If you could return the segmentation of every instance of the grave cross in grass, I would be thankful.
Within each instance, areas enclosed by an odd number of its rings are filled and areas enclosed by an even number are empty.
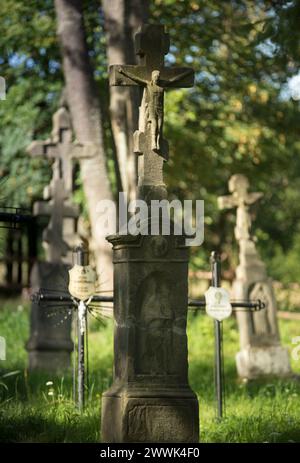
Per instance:
[[[107,312],[99,303],[113,302],[113,297],[97,294],[96,287],[96,275],[93,269],[89,265],[89,257],[88,250],[81,244],[74,249],[73,258],[74,265],[69,271],[69,280],[68,291],[58,294],[54,292],[42,290],[32,295],[32,299],[37,303],[42,310],[48,310],[52,303],[57,304],[65,313],[70,310],[76,313],[77,319],[77,363],[76,360],[76,354],[74,349],[74,364],[73,373],[74,383],[73,396],[79,409],[82,411],[84,407],[86,392],[88,392],[88,340],[87,336],[88,328],[88,323],[87,314],[88,312],[98,319],[97,315],[102,315],[106,316]],[[77,376],[76,373],[76,362],[77,364]]]
[[[85,399],[85,392],[88,392],[88,379],[86,379],[85,366],[85,362],[89,360],[85,358],[85,345],[87,342],[87,310],[92,313],[96,310],[101,314],[101,303],[114,303],[114,297],[93,293],[93,274],[90,270],[88,264],[88,253],[82,246],[78,246],[75,250],[75,265],[69,273],[70,277],[69,290],[73,295],[66,293],[59,295],[41,291],[33,296],[39,303],[41,308],[46,307],[48,303],[56,302],[67,310],[71,307],[77,309],[78,325],[78,346],[77,350],[78,354],[77,385],[77,393],[74,391],[74,398],[76,395],[78,408],[83,410]],[[212,281],[212,285],[210,289],[216,290],[206,299],[189,299],[188,304],[190,309],[195,310],[203,310],[208,306],[212,296],[220,294],[220,296],[210,309],[207,309],[208,314],[214,318],[215,350],[215,387],[217,407],[217,416],[219,419],[223,417],[225,387],[223,361],[223,349],[222,320],[231,315],[231,306],[228,312],[228,298],[226,298],[226,292],[220,288],[221,274],[221,262],[219,254],[214,251],[211,255]],[[236,312],[242,311],[255,312],[262,310],[264,306],[263,302],[259,300],[251,301],[237,301],[231,302],[232,310]]]
[[[263,194],[249,191],[249,181],[243,174],[234,174],[229,181],[229,190],[231,195],[219,197],[219,209],[236,208],[236,217],[235,236],[239,246],[239,264],[237,268],[232,290],[234,298],[242,299],[262,299],[266,306],[266,310],[258,313],[238,313],[237,318],[239,329],[241,348],[236,357],[238,373],[243,378],[252,379],[262,376],[289,376],[292,372],[287,349],[281,345],[277,318],[277,306],[271,279],[267,275],[266,267],[259,255],[256,248],[254,239],[251,233],[251,223],[250,206],[256,202]]]
[[[217,418],[220,419],[223,417],[224,407],[225,385],[223,349],[223,333],[222,326],[223,320],[229,317],[233,311],[240,313],[258,312],[265,308],[263,301],[259,300],[248,300],[230,301],[229,293],[221,288],[221,260],[219,254],[214,251],[211,255],[211,267],[212,275],[211,286],[205,295],[206,301],[189,299],[189,308],[203,308],[205,305],[207,314],[214,319],[215,360],[214,369],[215,367],[215,388],[217,408]]]
[[[40,288],[44,288],[54,291],[66,291],[66,275],[71,262],[71,248],[77,238],[76,231],[76,223],[79,213],[79,207],[72,203],[73,181],[73,160],[94,156],[94,145],[81,145],[72,142],[72,134],[70,117],[66,108],[61,108],[53,115],[53,128],[50,139],[43,141],[33,141],[28,148],[30,156],[43,156],[52,161],[52,178],[50,183],[44,190],[44,201],[39,201],[34,204],[34,215],[50,217],[48,224],[43,233],[43,244],[46,250],[46,262],[37,262],[32,271],[31,278],[31,286],[35,292]],[[31,335],[27,345],[29,352],[29,366],[33,369],[56,370],[66,368],[70,362],[70,353],[72,349],[72,343],[70,338],[71,318],[61,323],[64,317],[54,308],[47,313],[39,312],[39,307],[33,301],[31,316]]]
[[[27,150],[32,157],[41,156],[53,161],[52,168],[52,179],[50,185],[44,188],[44,197],[45,201],[34,203],[34,215],[41,216],[50,216],[50,221],[44,233],[44,241],[46,244],[48,254],[47,259],[52,262],[60,262],[63,256],[65,256],[71,243],[66,243],[64,239],[65,222],[69,219],[75,220],[79,214],[78,206],[74,205],[71,200],[74,187],[73,178],[73,160],[88,158],[94,156],[94,145],[82,145],[72,142],[72,131],[70,117],[66,108],[62,107],[53,115],[53,126],[51,137],[45,141],[36,140],[31,143]]]
[[[188,296],[187,292],[188,250],[184,245],[185,237],[172,234],[168,236],[161,234],[156,236],[130,235],[115,235],[107,238],[113,246],[114,276],[114,312],[116,327],[115,331],[114,384],[102,397],[102,438],[107,442],[198,442],[199,435],[198,400],[188,383],[186,321]],[[138,156],[138,199],[143,199],[148,205],[148,219],[141,225],[149,229],[155,221],[149,203],[154,200],[167,198],[167,190],[163,180],[163,162],[168,159],[168,145],[163,136],[164,108],[164,91],[171,88],[192,87],[194,82],[194,71],[189,68],[165,67],[164,58],[169,49],[169,36],[162,26],[145,24],[135,36],[135,50],[139,60],[139,65],[125,65],[115,64],[110,67],[110,85],[125,86],[138,85],[143,92],[139,113],[139,126],[134,135],[134,150]]]

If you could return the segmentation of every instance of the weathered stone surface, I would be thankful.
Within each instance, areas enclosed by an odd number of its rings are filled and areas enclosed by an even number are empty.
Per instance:
[[[235,237],[239,244],[239,264],[236,270],[236,276],[233,283],[232,296],[234,300],[254,300],[261,299],[267,307],[259,312],[237,312],[237,318],[239,329],[241,350],[236,356],[238,375],[250,379],[268,375],[285,376],[292,373],[287,350],[281,346],[277,318],[277,307],[271,279],[267,275],[266,268],[257,252],[254,241],[251,235],[251,218],[249,210],[249,206],[259,199],[263,195],[259,193],[248,193],[249,183],[245,176],[238,174],[230,178],[229,189],[232,195],[219,198],[219,205],[220,209],[237,207],[237,220],[235,230]]]
[[[197,398],[188,385],[187,341],[186,337],[188,249],[183,245],[183,237],[167,236],[121,236],[109,237],[114,247],[115,282],[114,305],[115,329],[114,358],[114,385],[103,395],[102,416],[102,440],[106,442],[197,442],[199,438],[198,407]]]
[[[29,368],[55,372],[64,370],[70,366],[70,357],[73,347],[70,334],[72,318],[65,309],[62,313],[57,307],[41,306],[36,302],[32,302],[31,315],[31,334],[26,346],[29,354]],[[61,291],[67,291],[67,286],[66,275],[70,267],[61,263],[39,262],[34,265],[31,275],[31,283],[32,291],[35,292],[42,288],[46,291],[54,288]]]
[[[72,142],[72,133],[70,117],[66,108],[61,108],[53,115],[53,128],[50,139],[43,141],[33,141],[27,150],[31,156],[43,156],[52,161],[52,177],[50,183],[44,190],[44,201],[38,201],[34,204],[33,213],[37,216],[49,216],[49,222],[43,233],[43,244],[46,254],[46,263],[37,262],[33,269],[31,285],[34,293],[40,289],[50,292],[67,291],[68,267],[72,263],[71,250],[77,239],[76,224],[79,213],[79,207],[73,204],[71,197],[73,190],[73,159],[88,156],[89,149],[84,150],[82,146]],[[59,305],[53,308],[33,302],[31,310],[31,334],[27,346],[29,353],[29,368],[34,369],[42,369],[51,371],[70,367],[70,353],[72,346],[70,337],[71,325],[71,317],[65,320],[66,311],[60,309]]]
[[[114,382],[111,388],[104,393],[102,403],[102,440],[106,442],[198,442],[199,436],[198,400],[188,384],[188,376],[186,322],[188,302],[188,249],[184,245],[184,236],[141,236],[113,236],[108,238],[113,245],[114,267],[114,311],[115,325],[114,348]],[[168,159],[167,142],[163,138],[163,100],[165,87],[192,86],[194,77],[192,69],[164,68],[164,56],[169,50],[169,37],[162,26],[144,25],[136,37],[136,50],[140,60],[140,66],[123,66],[115,65],[110,67],[110,85],[142,85],[143,96],[139,112],[139,128],[134,135],[135,150],[138,155],[138,198],[149,204],[151,200],[168,198],[163,178],[163,162]],[[158,217],[151,217],[144,226],[148,228]]]
[[[138,174],[139,197],[146,197],[150,186],[152,190],[165,188],[162,175],[163,161],[168,159],[168,143],[163,137],[164,99],[164,91],[168,88],[192,87],[194,82],[194,71],[190,68],[164,67],[164,57],[169,51],[169,35],[164,32],[164,27],[155,25],[144,25],[136,35],[135,40],[136,53],[139,57],[140,65],[110,65],[110,85],[141,86],[143,90],[143,95],[139,111],[139,128],[134,134],[134,142],[135,152],[140,155],[138,161],[139,165]]]
[[[197,417],[198,411],[198,405],[195,398],[183,397],[184,390],[179,398],[170,398],[171,391],[166,390],[167,398],[162,395],[154,398],[149,398],[146,393],[137,397],[132,397],[124,391],[117,397],[111,397],[105,396],[103,400],[103,414],[102,439],[106,442],[144,442],[167,443],[182,442],[187,443],[198,442],[199,426]],[[110,423],[115,423],[114,429],[109,429]],[[116,423],[116,417],[123,417],[120,421]]]
[[[248,346],[237,353],[236,358],[237,368],[240,376],[244,378],[255,379],[264,376],[290,376],[291,372],[288,351],[280,345],[273,345],[266,347],[260,347]]]

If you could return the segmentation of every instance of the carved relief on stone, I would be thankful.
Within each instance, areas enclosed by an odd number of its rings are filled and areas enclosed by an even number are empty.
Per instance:
[[[152,251],[154,257],[163,257],[167,254],[169,245],[167,239],[164,237],[159,235],[159,236],[152,237],[151,241],[151,245]]]
[[[171,374],[171,364],[170,360],[173,349],[173,334],[174,312],[170,304],[171,296],[170,298],[171,289],[169,284],[161,272],[155,272],[151,274],[142,282],[137,295],[136,315],[137,319],[136,334],[136,348],[137,353],[136,370],[137,374],[154,375],[162,375]]]
[[[181,406],[177,408],[169,405],[154,405],[147,404],[147,406],[140,405],[136,405],[129,411],[128,426],[130,428],[131,434],[136,440],[136,442],[148,442],[152,440],[155,442],[175,442],[179,432],[184,442],[190,442],[192,434],[194,433],[193,424],[190,418],[190,410],[188,406]],[[188,423],[187,427],[182,423]]]
[[[249,300],[256,300],[260,299],[265,305],[265,310],[255,313],[250,313],[252,324],[252,334],[257,338],[262,337],[262,343],[265,343],[266,338],[269,337],[273,339],[271,340],[278,339],[279,342],[278,334],[278,330],[277,326],[276,317],[273,313],[274,312],[273,308],[275,303],[274,299],[274,295],[272,294],[272,290],[268,281],[263,282],[258,282],[252,285],[249,289],[248,296]]]

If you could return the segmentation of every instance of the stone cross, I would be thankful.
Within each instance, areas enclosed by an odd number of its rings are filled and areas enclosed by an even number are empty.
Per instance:
[[[68,195],[71,195],[73,190],[73,165],[72,161],[75,159],[82,159],[92,157],[93,153],[92,149],[93,145],[89,144],[83,145],[72,142],[73,132],[72,132],[70,116],[66,108],[62,107],[53,114],[53,126],[50,138],[44,141],[38,140],[33,141],[28,147],[27,152],[32,156],[43,156],[49,159],[59,160],[60,168],[64,182],[64,187]]]
[[[72,134],[70,116],[65,108],[61,108],[53,115],[53,128],[50,138],[45,141],[33,141],[27,150],[31,156],[43,156],[52,161],[52,178],[49,185],[44,188],[44,201],[35,202],[33,210],[34,215],[51,217],[43,233],[43,244],[46,249],[46,262],[35,262],[31,275],[31,288],[37,292],[40,288],[45,288],[50,291],[67,291],[65,277],[69,268],[70,260],[69,250],[71,245],[70,236],[66,235],[66,225],[71,225],[72,240],[76,235],[76,220],[79,215],[79,209],[77,205],[72,204],[71,196],[73,189],[73,158],[91,157],[92,153],[89,146],[82,146],[72,141]],[[64,371],[70,366],[70,356],[73,346],[71,339],[71,318],[64,320],[57,307],[48,307],[47,311],[41,309],[38,303],[33,301],[31,311],[30,338],[27,343],[27,349],[29,353],[29,369],[41,369],[51,371]]]
[[[163,160],[168,160],[168,143],[163,137],[164,107],[164,91],[169,88],[175,88],[192,87],[194,82],[194,71],[190,68],[164,67],[164,56],[169,52],[169,34],[165,33],[163,26],[153,25],[143,25],[135,37],[135,49],[140,61],[140,65],[111,65],[109,70],[110,78],[110,85],[119,86],[140,86],[144,89],[141,105],[139,109],[139,128],[134,135],[134,151],[140,155],[138,172],[140,196],[145,196],[148,188],[152,190],[158,189],[158,194],[162,194],[158,188],[164,187],[163,178]]]
[[[249,210],[249,206],[262,197],[262,193],[258,192],[250,193],[248,192],[249,186],[249,181],[243,174],[236,174],[231,177],[229,181],[229,191],[233,194],[226,196],[218,197],[218,203],[219,209],[227,209],[237,207],[237,217],[235,231],[235,236],[237,241],[244,240],[248,240],[252,237],[250,233],[251,227],[251,218]]]
[[[34,204],[34,215],[43,215],[51,217],[49,223],[43,234],[43,238],[47,249],[47,259],[51,262],[61,262],[62,256],[65,256],[69,247],[63,237],[64,218],[71,218],[76,219],[79,214],[79,208],[71,203],[70,199],[73,189],[73,159],[77,159],[89,157],[92,151],[84,150],[83,146],[72,142],[72,133],[70,117],[68,111],[62,107],[53,115],[53,126],[51,137],[45,141],[33,141],[30,145],[27,150],[31,156],[43,156],[53,160],[52,169],[53,175],[49,186],[46,186],[44,190],[44,197],[45,201],[39,201]]]
[[[182,442],[199,442],[199,414],[197,397],[188,384],[188,365],[186,323],[188,300],[188,249],[185,245],[185,237],[172,234],[163,236],[161,231],[159,235],[114,235],[107,238],[113,245],[114,279],[114,317],[115,321],[114,344],[114,383],[102,396],[102,426],[101,437],[104,442],[157,442],[161,443]],[[167,191],[163,181],[163,163],[167,158],[167,146],[162,133],[164,92],[166,88],[189,87],[193,86],[193,70],[186,68],[164,68],[164,56],[169,50],[169,38],[162,26],[144,25],[136,36],[136,51],[141,60],[138,66],[116,65],[110,66],[110,85],[140,85],[144,90],[139,116],[139,129],[135,134],[135,152],[139,154],[139,186],[138,197],[147,201],[167,197]],[[144,226],[149,228],[157,219],[151,212]]]
[[[39,201],[35,202],[33,212],[35,216],[46,216],[50,217],[49,223],[43,234],[43,239],[46,244],[47,254],[47,260],[50,262],[61,262],[62,257],[66,255],[69,248],[68,244],[65,242],[63,234],[64,220],[68,218],[77,219],[79,214],[79,209],[77,205],[72,204],[67,196],[62,176],[58,174],[59,170],[59,164],[57,159],[53,165],[53,177],[49,186],[44,191],[44,198],[49,201]]]
[[[235,229],[235,236],[239,244],[239,264],[236,270],[235,279],[232,286],[233,299],[242,300],[261,299],[265,304],[266,309],[258,313],[244,312],[237,312],[237,319],[239,330],[241,348],[236,357],[237,367],[238,372],[241,377],[251,379],[261,376],[271,375],[276,376],[288,376],[291,372],[287,350],[280,344],[280,339],[277,320],[277,307],[271,279],[268,277],[265,265],[257,252],[254,241],[251,235],[251,219],[249,209],[250,205],[255,203],[262,195],[262,193],[248,193],[249,181],[244,175],[236,174],[229,179],[229,191],[233,194],[218,198],[219,209],[237,208],[237,217]]]

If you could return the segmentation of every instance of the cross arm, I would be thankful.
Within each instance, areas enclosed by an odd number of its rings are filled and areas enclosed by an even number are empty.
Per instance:
[[[51,143],[51,141],[47,140],[45,141],[32,141],[26,150],[26,152],[32,156],[32,157],[39,156],[44,156],[50,158],[54,158],[59,156],[59,153],[55,144]]]
[[[95,143],[89,142],[82,143],[76,142],[70,146],[70,156],[71,158],[80,160],[83,159],[89,159],[94,157],[98,155],[99,150],[103,146]]]
[[[27,153],[34,157],[37,156],[44,156],[46,155],[46,151],[44,142],[40,141],[32,141],[26,150]]]
[[[33,215],[36,216],[50,216],[53,212],[54,208],[53,207],[52,201],[36,201],[33,206]],[[78,218],[79,214],[79,207],[78,205],[70,204],[66,204],[65,202],[63,209],[63,214],[64,218],[74,218],[74,219]]]
[[[218,200],[218,207],[220,210],[225,209],[230,209],[238,205],[237,204],[237,203],[233,197],[234,196],[229,195],[228,196],[224,196],[218,197],[217,202]]]
[[[125,86],[146,85],[147,83],[147,72],[146,67],[133,65],[111,65],[109,68],[109,80],[110,86]]]
[[[258,200],[263,196],[263,193],[259,192],[252,192],[254,193],[249,193],[246,199],[246,203],[250,205],[254,203]]]

